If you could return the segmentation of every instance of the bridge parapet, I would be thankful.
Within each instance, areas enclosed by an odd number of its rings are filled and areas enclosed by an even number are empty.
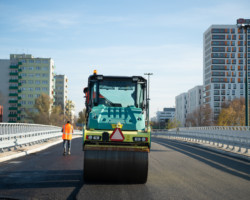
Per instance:
[[[48,125],[35,124],[19,123],[0,123],[0,152],[4,152],[4,149],[13,147],[15,148],[18,146],[22,146],[22,145],[39,143],[47,141],[47,140],[52,138],[61,137],[62,134],[61,131],[62,128],[60,127]],[[81,132],[79,131],[75,131],[75,134],[81,134]]]
[[[179,139],[194,142],[212,145],[218,147],[222,147],[226,149],[235,150],[235,146],[236,147],[238,148],[238,152],[241,152],[243,147],[245,149],[244,153],[248,153],[248,151],[250,148],[250,127],[244,126],[232,126],[228,127],[216,126],[213,126],[209,127],[193,127],[179,128],[168,130],[153,130],[152,133],[153,136],[166,136],[172,139]]]

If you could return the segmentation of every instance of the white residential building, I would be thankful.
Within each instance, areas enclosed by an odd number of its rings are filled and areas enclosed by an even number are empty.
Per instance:
[[[187,114],[189,114],[196,110],[198,108],[203,104],[203,86],[197,86],[193,88],[189,90],[188,89],[187,96]]]
[[[175,97],[175,103],[176,107],[175,114],[176,119],[181,123],[181,126],[185,126],[186,119],[187,115],[187,101],[188,93],[183,93]]]

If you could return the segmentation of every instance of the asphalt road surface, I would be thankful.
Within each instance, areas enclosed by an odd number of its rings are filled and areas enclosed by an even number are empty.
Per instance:
[[[149,159],[149,165],[148,182],[144,184],[84,183],[82,179],[83,173],[83,156],[81,138],[77,138],[73,140],[72,154],[68,156],[62,156],[62,144],[58,144],[43,151],[2,163],[0,163],[0,199],[62,199],[84,199],[88,200],[95,199],[115,199],[134,199],[138,200],[143,199],[218,199],[250,199],[250,162],[248,161],[237,159],[197,147],[175,141],[164,139],[153,138],[152,146]]]

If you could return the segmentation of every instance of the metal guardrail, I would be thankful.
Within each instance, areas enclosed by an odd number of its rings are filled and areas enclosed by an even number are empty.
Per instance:
[[[47,141],[49,139],[62,136],[61,130],[62,128],[61,127],[46,125],[33,124],[17,123],[0,123],[0,152],[3,152],[5,148],[10,148],[14,147],[15,148],[18,146],[22,146],[22,145],[35,143]],[[75,133],[73,134],[82,134],[82,132],[77,130],[73,132]]]
[[[235,150],[235,147],[238,147],[238,152],[241,152],[242,147],[246,151],[242,153],[247,153],[250,148],[250,127],[243,126],[233,127],[228,127],[214,126],[212,127],[192,127],[172,129],[168,131],[169,130],[156,130],[156,129],[152,131],[152,136],[156,136],[160,135],[162,136],[166,136],[172,139],[179,139],[201,143],[213,145],[219,147],[223,147],[227,149],[232,148],[229,150]]]

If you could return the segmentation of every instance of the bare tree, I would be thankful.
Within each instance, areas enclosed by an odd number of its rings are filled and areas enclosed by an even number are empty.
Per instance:
[[[212,111],[209,104],[205,104],[200,106],[195,110],[191,113],[187,115],[186,122],[186,126],[192,127],[205,126],[209,126],[213,125],[212,120]]]

